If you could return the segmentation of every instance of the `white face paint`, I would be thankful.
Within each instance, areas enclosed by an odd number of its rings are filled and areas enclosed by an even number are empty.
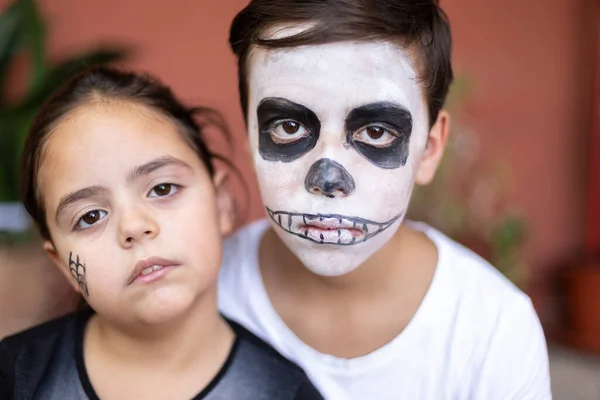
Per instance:
[[[414,182],[414,175],[425,146],[429,128],[425,100],[408,52],[396,45],[386,42],[357,43],[342,42],[331,44],[272,50],[255,48],[249,62],[248,127],[253,155],[263,201],[276,232],[308,269],[320,275],[341,275],[352,271],[383,246],[397,230],[407,209]]]

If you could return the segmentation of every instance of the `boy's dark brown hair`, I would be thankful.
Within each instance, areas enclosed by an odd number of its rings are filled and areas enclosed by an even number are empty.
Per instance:
[[[451,34],[447,16],[439,6],[439,0],[252,0],[233,20],[230,30],[230,46],[238,58],[238,72],[240,99],[245,118],[247,118],[248,94],[247,80],[249,55],[254,46],[269,48],[286,48],[307,45],[314,45],[345,41],[392,41],[408,48],[416,50],[420,81],[425,89],[430,125],[434,124],[446,98],[453,75],[451,64]],[[272,27],[307,24],[307,28],[296,34],[279,38],[269,38],[265,36]]]
[[[136,73],[103,66],[94,66],[72,78],[47,100],[36,117],[27,136],[21,158],[21,199],[26,209],[38,226],[43,239],[51,240],[46,218],[43,197],[38,189],[37,179],[44,157],[46,145],[56,127],[75,110],[86,105],[106,101],[124,101],[147,107],[163,115],[177,125],[181,134],[195,151],[211,176],[215,174],[214,159],[233,167],[226,159],[210,151],[203,136],[204,130],[207,126],[213,126],[228,136],[228,130],[224,120],[217,111],[204,107],[188,108],[177,99],[168,87],[149,75]]]

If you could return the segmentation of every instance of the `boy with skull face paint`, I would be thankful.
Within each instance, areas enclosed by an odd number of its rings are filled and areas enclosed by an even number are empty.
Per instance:
[[[261,193],[268,218],[243,228],[226,243],[220,279],[219,302],[223,313],[243,324],[289,358],[301,365],[324,395],[331,399],[551,399],[545,337],[530,300],[482,259],[425,224],[403,221],[414,184],[426,184],[432,179],[443,152],[449,129],[449,116],[442,109],[452,78],[449,22],[436,0],[421,1],[397,0],[254,0],[233,19],[230,42],[239,62],[239,90]]]

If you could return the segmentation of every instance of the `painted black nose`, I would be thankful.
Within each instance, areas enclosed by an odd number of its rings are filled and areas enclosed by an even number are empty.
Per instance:
[[[355,188],[354,180],[348,171],[340,164],[328,158],[324,158],[315,162],[310,168],[305,179],[305,186],[308,191],[315,194],[322,194],[330,198],[346,196],[353,192]]]

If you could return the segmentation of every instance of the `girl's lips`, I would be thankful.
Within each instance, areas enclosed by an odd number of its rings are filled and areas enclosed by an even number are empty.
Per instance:
[[[136,265],[129,278],[129,285],[137,281],[144,282],[149,282],[157,279],[163,276],[166,272],[179,264],[174,261],[158,257],[152,257],[139,261]]]
[[[150,283],[155,281],[161,278],[169,271],[175,267],[174,265],[172,266],[163,266],[146,274],[141,274],[136,277],[132,283]]]

